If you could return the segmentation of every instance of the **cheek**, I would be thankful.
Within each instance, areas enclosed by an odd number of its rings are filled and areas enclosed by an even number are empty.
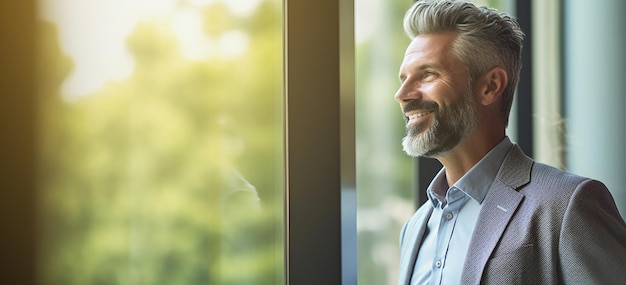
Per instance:
[[[449,81],[442,80],[436,84],[429,86],[428,94],[430,94],[430,100],[437,102],[440,106],[444,107],[456,104],[462,100],[466,90],[458,87],[453,84]]]

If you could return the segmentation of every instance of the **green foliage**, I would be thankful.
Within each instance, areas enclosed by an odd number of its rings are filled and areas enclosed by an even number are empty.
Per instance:
[[[52,23],[41,23],[40,44],[41,162],[41,237],[42,284],[280,284],[283,266],[282,253],[282,52],[281,6],[272,1],[264,3],[251,18],[238,19],[219,3],[205,8],[207,36],[217,36],[234,28],[247,31],[251,48],[242,56],[230,58],[214,58],[204,61],[189,61],[180,56],[176,38],[172,32],[155,22],[139,23],[127,42],[135,62],[135,71],[129,78],[109,84],[97,91],[69,102],[61,98],[60,86],[73,67],[70,58],[61,52],[56,32]]]

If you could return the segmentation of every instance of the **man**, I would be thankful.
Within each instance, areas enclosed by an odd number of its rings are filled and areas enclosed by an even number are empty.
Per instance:
[[[405,30],[412,40],[406,51],[400,70],[401,85],[395,97],[400,104],[406,120],[407,134],[402,143],[406,153],[412,156],[423,156],[437,158],[444,166],[427,189],[429,199],[404,226],[400,236],[401,256],[399,284],[626,284],[626,226],[607,188],[600,182],[577,176],[531,160],[504,134],[521,67],[521,54],[523,34],[515,20],[494,10],[458,1],[419,1],[410,8],[404,19]]]

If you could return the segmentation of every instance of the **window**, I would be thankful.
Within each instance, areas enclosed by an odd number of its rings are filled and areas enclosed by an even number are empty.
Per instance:
[[[340,192],[343,183],[354,189],[354,178],[341,177],[339,169],[354,169],[354,163],[340,157],[340,141],[350,148],[350,134],[340,139],[339,110],[350,121],[350,96],[340,105],[341,90],[351,90],[351,60],[339,65],[339,58],[351,58],[351,40],[339,43],[339,8],[336,1],[244,1],[181,1],[128,1],[124,2],[94,1],[90,7],[29,0],[2,4],[1,34],[7,53],[2,53],[1,79],[9,96],[2,105],[2,162],[3,187],[16,190],[1,192],[2,210],[2,283],[23,284],[92,280],[105,284],[123,280],[149,282],[154,274],[194,283],[215,278],[247,283],[252,277],[259,282],[296,284],[303,280],[324,284],[339,283],[341,276]],[[40,20],[50,18],[42,11],[56,11],[65,22],[86,13],[81,8],[101,11],[96,20],[84,18],[76,28],[89,30],[88,21],[105,22],[109,25],[73,43],[84,46],[96,36],[119,42],[111,30],[127,31],[121,45],[107,49],[125,73],[109,73],[110,62],[95,59],[111,81],[75,81],[80,84],[62,86],[75,68],[71,54],[62,49],[62,30]],[[243,194],[256,190],[263,206],[270,211],[250,218],[264,223],[245,223],[240,226],[259,232],[244,231],[254,254],[241,254],[224,243],[226,219],[241,219],[223,214],[225,207],[214,200],[227,185],[241,186]],[[237,172],[220,171],[213,171],[215,163],[229,162]],[[247,267],[236,275],[226,266],[231,262]],[[352,15],[350,1],[342,1],[341,13]],[[193,41],[194,47],[183,54],[180,42]],[[205,58],[216,53],[215,46],[229,58]],[[197,167],[179,167],[186,161],[202,161]],[[220,191],[202,189],[203,184],[216,183]],[[350,39],[351,20],[340,33]],[[207,89],[215,92],[218,101],[206,99]],[[229,129],[253,121],[255,128]],[[96,173],[102,164],[118,168]],[[250,195],[235,195],[247,202]],[[212,80],[197,73],[213,74]],[[253,51],[240,50],[242,43]],[[204,21],[198,29],[198,15]],[[194,184],[193,190],[180,185]],[[246,154],[234,157],[243,148]],[[175,267],[183,261],[188,267]],[[133,22],[138,15],[146,18]],[[116,116],[103,116],[108,111]]]

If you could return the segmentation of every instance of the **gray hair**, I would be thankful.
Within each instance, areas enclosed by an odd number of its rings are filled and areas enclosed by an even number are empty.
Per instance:
[[[524,35],[515,19],[504,13],[499,13],[494,9],[483,7],[477,7],[472,3],[450,0],[426,0],[416,2],[406,13],[404,19],[404,29],[407,35],[412,39],[419,35],[432,34],[451,31],[457,33],[458,37],[453,44],[452,53],[464,63],[468,71],[471,85],[485,72],[496,66],[502,66],[507,72],[510,80],[503,93],[502,115],[506,126],[508,123],[508,119],[521,68],[521,52]]]

